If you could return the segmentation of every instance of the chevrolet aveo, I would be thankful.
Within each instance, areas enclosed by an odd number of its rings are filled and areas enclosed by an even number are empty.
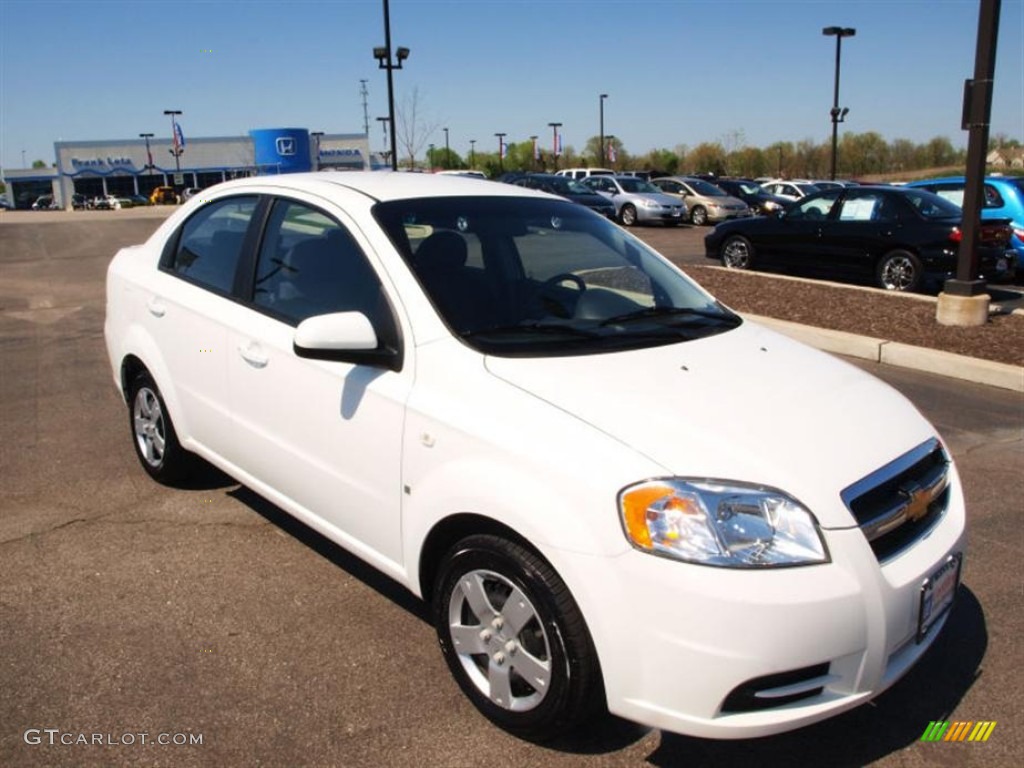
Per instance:
[[[200,456],[401,583],[431,605],[440,648],[457,682],[484,716],[527,739],[547,739],[604,710],[647,725],[704,737],[737,738],[771,734],[813,723],[866,702],[897,680],[919,659],[940,631],[957,590],[964,547],[965,509],[958,474],[937,431],[900,394],[854,367],[739,318],[633,235],[583,207],[540,192],[473,179],[384,173],[336,173],[248,179],[219,185],[175,211],[145,244],[121,249],[108,269],[105,337],[115,380],[127,403],[129,433],[143,468],[158,482],[182,480]]]

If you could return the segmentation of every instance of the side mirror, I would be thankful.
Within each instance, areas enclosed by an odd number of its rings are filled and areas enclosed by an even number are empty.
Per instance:
[[[401,343],[395,348],[381,345],[369,318],[361,312],[340,312],[310,317],[300,323],[296,329],[293,341],[293,348],[296,355],[303,358],[347,362],[391,369],[397,371],[402,369]]]

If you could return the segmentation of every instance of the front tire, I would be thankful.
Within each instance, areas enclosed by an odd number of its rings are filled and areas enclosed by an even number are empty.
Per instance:
[[[637,222],[637,212],[635,207],[630,204],[625,204],[621,210],[620,217],[623,225],[629,227],[634,226]]]
[[[192,455],[181,447],[169,414],[159,389],[148,372],[142,372],[132,380],[129,391],[128,409],[133,445],[142,466],[151,477],[159,482],[167,484],[182,480],[188,475],[192,465]]]
[[[696,206],[691,209],[690,219],[692,224],[696,226],[704,226],[707,222],[707,212],[705,208],[701,206]]]
[[[876,275],[879,286],[884,289],[893,291],[910,292],[917,290],[921,285],[923,278],[923,268],[921,262],[914,254],[904,250],[896,250],[885,255],[880,261],[877,267]]]
[[[445,659],[461,689],[484,716],[499,726],[523,738],[540,742],[565,733],[581,723],[605,702],[596,654],[583,617],[565,584],[546,561],[522,545],[497,536],[476,534],[461,541],[448,552],[440,566],[433,601],[434,623]]]
[[[749,240],[741,235],[732,235],[725,240],[720,250],[720,256],[723,266],[730,269],[747,270],[753,266],[755,255],[754,247]]]

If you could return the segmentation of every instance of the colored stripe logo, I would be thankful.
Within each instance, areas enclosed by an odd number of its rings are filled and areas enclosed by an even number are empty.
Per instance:
[[[931,721],[926,728],[920,740],[927,742],[961,742],[965,741],[976,742],[983,742],[988,740],[995,728],[997,721]]]

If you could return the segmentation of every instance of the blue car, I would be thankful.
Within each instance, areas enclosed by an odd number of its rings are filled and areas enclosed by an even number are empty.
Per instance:
[[[1024,267],[1024,177],[1007,177],[989,176],[984,179],[984,191],[985,203],[982,212],[982,219],[1010,219],[1013,232],[1010,243],[1017,256],[1019,275]],[[904,186],[924,188],[962,207],[966,180],[965,176],[956,176],[910,182]]]

